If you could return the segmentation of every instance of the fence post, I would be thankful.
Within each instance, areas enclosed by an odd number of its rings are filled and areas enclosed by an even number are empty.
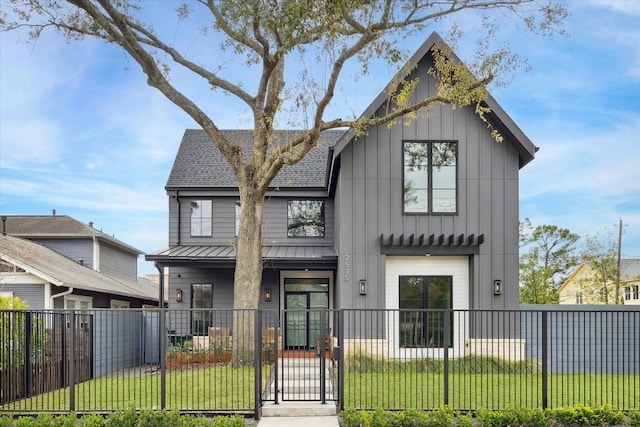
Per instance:
[[[339,353],[338,356],[338,389],[339,407],[341,411],[345,409],[344,400],[344,385],[345,381],[344,374],[345,371],[344,366],[344,356],[345,352],[344,341],[344,320],[345,316],[344,309],[340,309],[338,312],[338,326],[337,328]]]
[[[443,391],[444,397],[444,405],[449,405],[449,340],[450,320],[450,316],[454,313],[447,309],[444,313],[444,326],[443,330],[444,336],[444,341],[443,345],[444,349],[444,373],[443,377],[444,385]]]
[[[541,311],[542,319],[542,350],[542,395],[542,409],[547,409],[548,405],[548,311]]]
[[[25,397],[31,397],[33,393],[32,352],[33,352],[32,345],[32,313],[26,310],[24,314],[25,318],[24,324],[25,330],[24,338],[25,336],[24,369],[24,376]]]
[[[255,312],[254,327],[254,392],[255,390],[254,399],[254,409],[255,407],[254,417],[256,420],[260,419],[260,412],[262,389],[261,387],[262,383],[261,379],[262,377],[262,310],[256,310]],[[277,340],[277,333],[274,338]]]
[[[328,332],[325,328],[325,324],[327,321],[327,313],[325,310],[321,310],[320,315],[320,329],[322,334],[320,338],[319,344],[320,366],[320,386],[321,404],[326,404],[326,337],[328,336]]]
[[[75,380],[74,376],[75,366],[75,339],[76,319],[75,310],[70,310],[69,333],[69,343],[68,343],[70,351],[68,357],[69,363],[69,367],[68,371],[69,375],[69,398],[70,410],[71,412],[75,411]]]

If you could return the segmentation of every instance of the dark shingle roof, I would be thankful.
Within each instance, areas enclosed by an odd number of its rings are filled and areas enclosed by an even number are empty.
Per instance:
[[[185,132],[165,188],[237,188],[236,180],[229,166],[224,158],[204,130],[189,129]],[[294,165],[285,165],[272,182],[271,187],[310,188],[322,188],[326,187],[327,166],[329,158],[329,150],[344,133],[344,130],[331,130],[322,133],[317,147],[311,150],[302,161]],[[253,130],[222,130],[223,134],[230,142],[245,147],[244,151],[245,157],[250,154],[253,137]],[[302,133],[304,131],[288,130],[286,131],[276,131],[275,136],[283,141],[294,134]]]
[[[91,238],[95,237],[107,241],[116,246],[129,252],[138,254],[142,254],[142,251],[92,227],[70,217],[66,215],[3,215],[6,220],[5,226],[7,234],[18,237],[29,239],[62,238],[66,239],[83,238]]]

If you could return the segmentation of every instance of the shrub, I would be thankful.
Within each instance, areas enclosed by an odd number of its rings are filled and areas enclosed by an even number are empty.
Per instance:
[[[105,427],[105,421],[104,417],[98,414],[88,414],[84,415],[80,418],[81,426],[84,427]]]
[[[633,427],[640,427],[640,411],[633,411],[628,413],[629,421],[630,425]]]
[[[113,413],[109,415],[105,421],[105,427],[129,427],[134,426],[138,418],[138,415],[135,410],[131,409],[126,409],[128,410]]]

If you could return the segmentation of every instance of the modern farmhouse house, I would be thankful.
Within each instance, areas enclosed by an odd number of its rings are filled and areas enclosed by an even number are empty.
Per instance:
[[[487,125],[476,114],[473,107],[453,110],[449,105],[436,106],[429,117],[420,116],[408,124],[370,128],[365,136],[357,136],[353,130],[323,132],[321,142],[301,163],[282,169],[267,196],[264,212],[263,276],[261,308],[396,309],[518,309],[518,190],[519,170],[534,158],[536,148],[493,98],[485,102],[492,112],[486,117],[505,139],[500,144],[493,139]],[[146,257],[162,267],[170,267],[169,308],[232,308],[235,255],[233,247],[241,207],[233,174],[203,130],[186,130],[166,186],[169,204],[169,247]],[[426,71],[432,64],[431,47],[445,42],[434,32],[409,61],[417,65],[411,73],[421,76],[416,96],[423,97],[434,92],[434,80]],[[284,346],[314,347],[318,335],[310,331],[307,335],[284,335]],[[397,337],[399,347],[420,347],[430,332],[423,330]],[[362,116],[374,116],[387,107],[387,90],[380,92]],[[242,144],[251,144],[252,130],[225,130],[227,137]],[[205,320],[194,314],[190,327],[196,335]],[[428,328],[427,321],[416,321],[415,328]],[[285,138],[293,131],[281,130],[277,138]]]

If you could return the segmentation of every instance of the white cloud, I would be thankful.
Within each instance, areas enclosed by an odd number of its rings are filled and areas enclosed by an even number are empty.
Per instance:
[[[640,16],[640,3],[635,0],[592,0],[588,3],[591,3],[597,6],[633,16]]]

